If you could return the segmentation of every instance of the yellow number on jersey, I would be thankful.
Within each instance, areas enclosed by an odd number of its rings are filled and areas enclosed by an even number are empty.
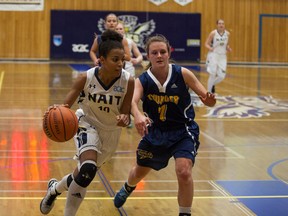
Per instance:
[[[166,115],[167,105],[166,104],[162,105],[162,106],[158,108],[158,111],[160,115],[159,114],[159,118],[161,121],[165,121],[166,119]]]

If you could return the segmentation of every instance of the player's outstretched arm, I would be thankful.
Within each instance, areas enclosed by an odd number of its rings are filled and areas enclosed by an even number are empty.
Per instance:
[[[206,97],[199,96],[200,99],[206,106],[213,107],[216,103],[215,95],[209,92],[207,92],[206,95]]]
[[[207,106],[211,107],[215,105],[216,103],[215,95],[207,91],[200,81],[197,78],[193,73],[194,72],[190,71],[186,68],[183,68],[182,66],[182,74],[184,78],[185,83],[197,94],[203,103]]]

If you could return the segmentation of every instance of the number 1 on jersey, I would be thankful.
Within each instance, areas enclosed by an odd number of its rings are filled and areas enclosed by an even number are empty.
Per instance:
[[[167,105],[166,104],[162,105],[162,106],[158,108],[159,115],[159,119],[162,121],[165,121],[166,119],[166,117]]]

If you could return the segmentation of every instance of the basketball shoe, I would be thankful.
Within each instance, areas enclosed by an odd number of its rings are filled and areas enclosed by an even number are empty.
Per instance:
[[[45,196],[42,200],[40,204],[40,210],[42,214],[48,214],[52,209],[54,205],[54,201],[55,201],[57,196],[60,195],[56,190],[56,186],[58,182],[56,179],[50,179],[48,183],[48,187],[47,192]]]
[[[122,187],[118,193],[117,192],[114,198],[114,206],[117,208],[119,208],[123,206],[126,201],[128,197],[133,191],[136,187],[129,187],[126,182]]]

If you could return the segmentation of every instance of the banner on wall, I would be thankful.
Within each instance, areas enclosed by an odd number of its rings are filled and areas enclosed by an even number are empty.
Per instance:
[[[194,0],[175,0],[173,1],[182,6],[185,6],[193,1]],[[149,2],[151,2],[158,6],[168,1],[169,0],[149,0]]]
[[[172,48],[171,58],[175,60],[192,61],[199,61],[200,57],[201,20],[201,14],[197,13],[172,13],[121,12],[114,12],[124,24],[126,35],[129,38],[133,39],[145,57],[145,42],[148,37],[157,34],[163,34],[169,41]],[[89,51],[95,38],[94,34],[100,35],[105,29],[105,16],[112,11],[98,11],[52,10],[51,15],[50,59],[53,59],[90,60]]]
[[[0,11],[39,11],[44,9],[44,0],[0,0]]]
[[[174,0],[174,2],[175,2],[182,6],[185,6],[193,1],[194,0]]]
[[[169,0],[148,0],[158,6],[168,1]]]

